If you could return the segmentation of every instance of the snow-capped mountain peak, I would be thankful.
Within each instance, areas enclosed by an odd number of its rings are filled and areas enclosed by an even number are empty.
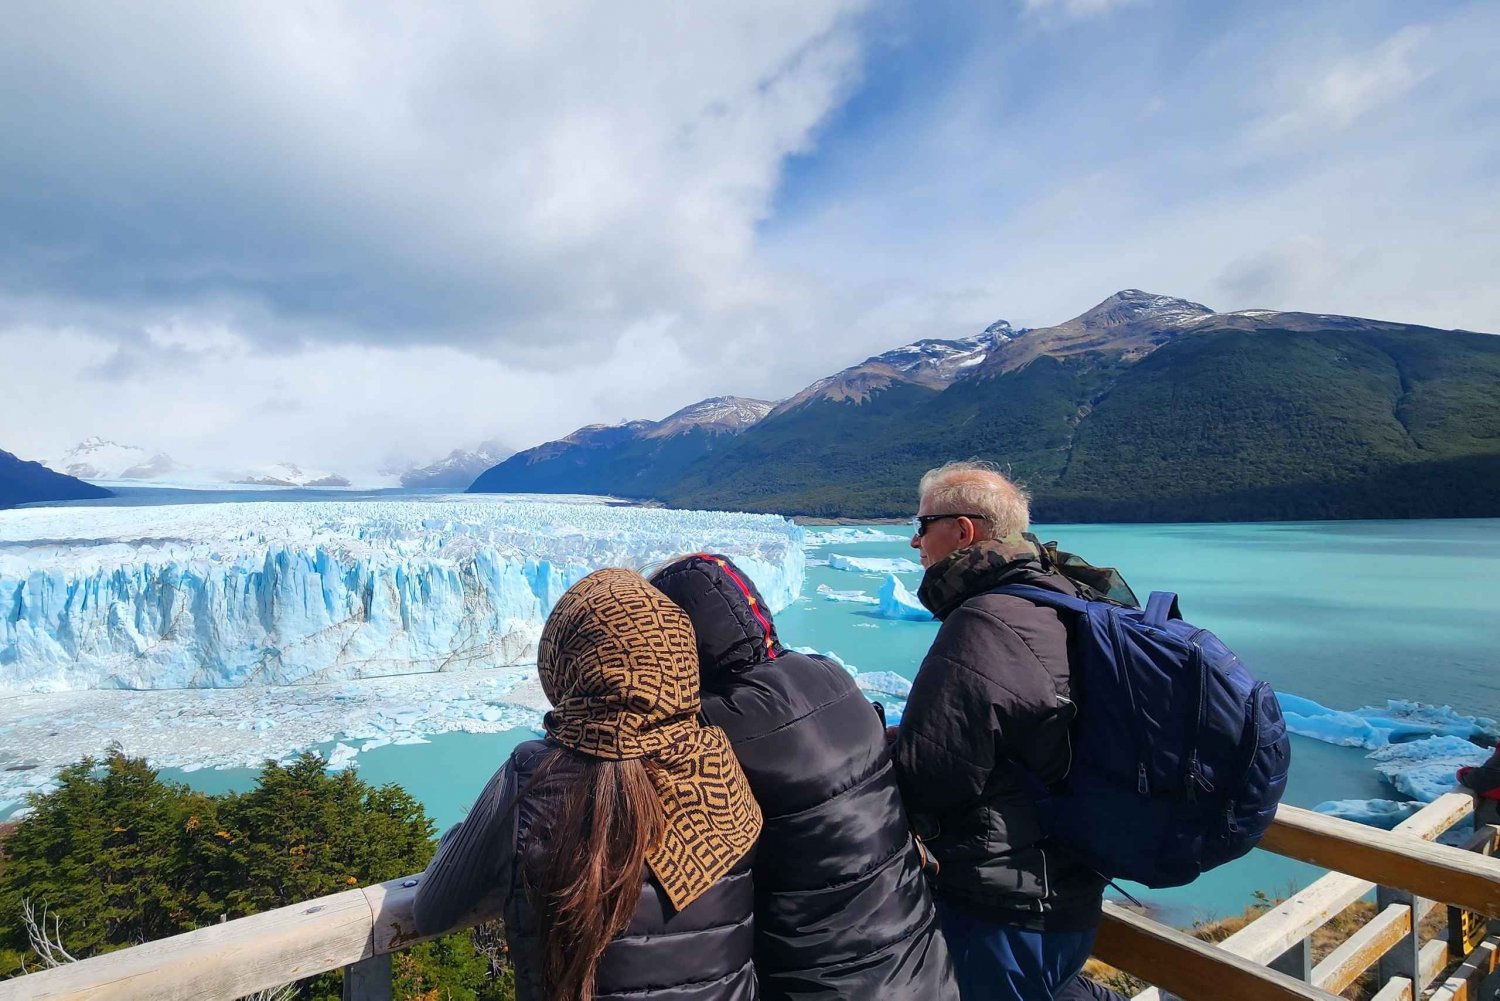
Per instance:
[[[50,468],[67,475],[86,480],[149,480],[167,476],[181,469],[180,465],[164,453],[153,453],[139,446],[121,444],[96,435],[88,437],[58,458],[46,463]]]
[[[417,487],[466,489],[480,474],[514,454],[514,450],[495,440],[487,440],[470,449],[455,449],[445,457],[429,464],[410,468],[400,474],[400,483],[406,487]]]
[[[768,401],[732,396],[719,396],[696,402],[673,413],[646,432],[645,437],[654,438],[671,437],[695,428],[703,428],[713,433],[730,432],[736,433],[758,422],[768,414],[774,405]]]

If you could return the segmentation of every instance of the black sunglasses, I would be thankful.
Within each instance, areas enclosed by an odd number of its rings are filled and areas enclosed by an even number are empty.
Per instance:
[[[922,515],[914,516],[911,521],[914,534],[918,537],[924,536],[930,524],[936,521],[950,518],[965,517],[976,520],[987,520],[986,515],[967,513],[948,513],[944,514]]]

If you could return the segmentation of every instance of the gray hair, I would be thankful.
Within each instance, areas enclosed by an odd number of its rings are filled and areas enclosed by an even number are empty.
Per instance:
[[[986,523],[979,526],[982,538],[999,538],[1027,531],[1029,527],[1029,497],[1025,490],[1006,477],[991,463],[979,460],[951,461],[924,474],[919,485],[919,500],[930,499],[934,513],[971,513],[984,516]]]

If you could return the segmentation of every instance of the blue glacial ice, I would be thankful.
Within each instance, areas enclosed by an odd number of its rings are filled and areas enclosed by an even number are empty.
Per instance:
[[[904,573],[920,573],[923,568],[919,563],[906,559],[862,558],[846,556],[841,554],[829,554],[827,563],[830,568],[843,571],[871,574]]]
[[[1294,733],[1331,744],[1368,749],[1373,767],[1397,793],[1425,804],[1456,788],[1454,774],[1460,766],[1483,763],[1489,753],[1465,738],[1500,735],[1500,727],[1493,718],[1464,716],[1452,708],[1402,700],[1389,700],[1384,707],[1365,707],[1348,711],[1335,710],[1303,697],[1277,692],[1289,728]],[[1355,819],[1368,814],[1364,822],[1382,826],[1390,811],[1385,800],[1347,800],[1324,804],[1330,813]]]
[[[871,528],[855,527],[837,527],[808,533],[806,543],[810,548],[833,544],[839,545],[898,542],[904,540],[904,536]]]
[[[1349,711],[1331,709],[1309,699],[1285,693],[1277,694],[1291,732],[1332,744],[1377,749],[1392,743],[1426,736],[1447,735],[1461,738],[1500,734],[1500,724],[1489,718],[1464,716],[1447,706],[1436,706],[1404,700],[1389,700],[1384,707],[1365,707]]]
[[[901,620],[916,621],[933,621],[933,616],[921,603],[914,594],[908,591],[895,574],[889,574],[878,592],[878,612],[882,617]]]
[[[1352,799],[1327,801],[1318,804],[1314,807],[1315,811],[1342,819],[1390,830],[1420,810],[1424,803],[1408,801],[1397,801],[1385,799]]]
[[[856,590],[842,590],[834,589],[825,584],[820,584],[817,589],[817,593],[827,601],[846,603],[867,604],[879,604],[879,599],[862,591]]]
[[[1389,744],[1366,755],[1374,764],[1376,771],[1400,793],[1423,802],[1429,802],[1456,788],[1455,773],[1459,767],[1483,764],[1489,756],[1488,752],[1462,738],[1444,734],[1407,742]]]
[[[454,496],[415,500],[24,509],[0,513],[0,688],[10,690],[201,688],[320,683],[423,672],[446,672],[531,663],[544,619],[565,588],[600,566],[641,567],[689,551],[712,549],[731,555],[754,580],[774,612],[792,603],[804,576],[803,529],[780,517]]]

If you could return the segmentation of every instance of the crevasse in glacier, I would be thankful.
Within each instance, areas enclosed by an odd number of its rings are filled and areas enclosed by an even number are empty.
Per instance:
[[[730,554],[756,582],[774,611],[789,605],[800,589],[804,570],[802,529],[781,517],[486,498],[437,497],[419,500],[24,509],[0,514],[0,686],[7,689],[168,688],[298,684],[525,663],[533,659],[543,620],[567,586],[601,566],[641,567],[685,552],[710,549]]]

